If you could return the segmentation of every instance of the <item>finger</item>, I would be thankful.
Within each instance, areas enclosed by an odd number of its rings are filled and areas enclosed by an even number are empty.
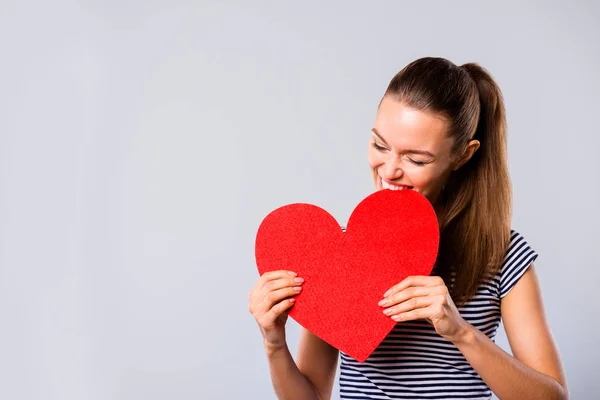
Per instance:
[[[290,308],[294,304],[295,300],[294,298],[288,298],[276,304],[265,314],[264,319],[265,324],[270,324],[274,322],[279,316]]]
[[[293,287],[288,287],[269,292],[265,296],[261,308],[267,313],[275,304],[288,297],[294,296],[300,293],[303,287],[299,286],[295,286]]]
[[[398,314],[395,315],[391,318],[395,321],[408,321],[422,319],[426,319],[430,318],[433,314],[434,309],[432,305],[424,308],[420,308]]]
[[[379,304],[381,306],[389,307],[403,302],[408,300],[413,297],[427,296],[434,295],[441,293],[441,288],[434,287],[430,286],[418,286],[416,287],[411,287],[404,289],[399,292],[394,292],[387,297],[380,301]]]
[[[385,292],[383,297],[387,297],[392,293],[400,291],[405,289],[409,287],[418,286],[435,286],[443,283],[442,277],[434,276],[429,276],[416,275],[408,277]]]
[[[261,292],[265,293],[287,287],[290,287],[302,285],[305,279],[298,277],[294,277],[288,276],[288,277],[271,280],[265,283],[261,289]]]
[[[283,278],[270,281],[264,284],[262,288],[256,292],[252,299],[257,302],[262,302],[269,293],[276,292],[281,289],[290,288],[300,286],[304,283],[304,279],[296,277],[290,277],[288,278]]]
[[[262,280],[263,284],[268,281],[276,279],[284,278],[288,278],[291,276],[295,276],[299,275],[295,272],[286,270],[278,270],[276,271],[272,271],[266,272],[262,274],[260,280]]]
[[[264,273],[258,280],[253,288],[249,294],[249,301],[252,302],[255,297],[259,295],[262,297],[261,293],[266,283],[273,280],[282,279],[287,279],[292,278],[297,276],[297,273],[292,271],[282,270],[272,271]],[[262,298],[259,300],[262,301]]]
[[[383,310],[383,313],[388,316],[392,317],[399,314],[418,309],[427,307],[431,305],[434,301],[435,297],[429,296],[424,296],[420,297],[413,297],[401,303]]]

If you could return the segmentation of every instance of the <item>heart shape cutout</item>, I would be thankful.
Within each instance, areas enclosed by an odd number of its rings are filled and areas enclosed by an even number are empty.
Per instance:
[[[364,362],[395,326],[396,322],[382,313],[383,309],[378,303],[389,288],[411,275],[430,275],[437,257],[439,241],[439,228],[435,212],[427,199],[421,194],[412,190],[394,191],[386,189],[377,191],[363,199],[352,212],[344,233],[334,218],[325,210],[314,205],[302,203],[291,204],[276,209],[267,215],[260,225],[256,235],[255,252],[257,267],[260,274],[276,270],[292,270],[305,280],[301,293],[296,296],[296,301],[289,311],[289,316],[305,328],[326,342],[360,362]]]

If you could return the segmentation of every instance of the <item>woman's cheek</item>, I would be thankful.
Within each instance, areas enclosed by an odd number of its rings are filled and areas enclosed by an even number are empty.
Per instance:
[[[373,167],[376,163],[376,156],[370,148],[367,156],[369,165]]]
[[[374,168],[378,167],[385,163],[385,159],[384,155],[375,151],[370,150],[368,154],[368,162],[371,167]]]
[[[422,171],[416,171],[412,170],[411,173],[411,182],[415,189],[419,192],[425,196],[429,198],[430,195],[435,195],[436,189],[436,181],[435,177],[431,176],[424,175]]]

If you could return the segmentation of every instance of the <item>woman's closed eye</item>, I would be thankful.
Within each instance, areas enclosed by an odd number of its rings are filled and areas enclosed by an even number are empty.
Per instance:
[[[383,151],[388,150],[384,147],[379,145],[375,142],[374,143],[373,141],[372,146],[379,151]]]
[[[408,158],[410,162],[418,166],[423,166],[427,164],[428,164],[428,162],[420,161],[409,158]]]
[[[409,161],[413,164],[417,166],[424,166],[430,163],[432,161],[422,161],[407,157]],[[385,147],[378,144],[374,141],[373,140],[372,145],[372,146],[377,150],[381,152],[387,151],[389,150]]]

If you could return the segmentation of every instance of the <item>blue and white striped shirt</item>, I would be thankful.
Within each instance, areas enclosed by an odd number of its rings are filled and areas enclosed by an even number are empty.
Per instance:
[[[368,359],[362,364],[342,352],[341,357],[340,394],[342,399],[491,399],[491,391],[455,345],[440,336],[428,322],[422,320],[398,323]],[[537,257],[537,253],[532,249],[521,235],[513,230],[507,252],[501,268],[497,275],[492,279],[482,283],[475,294],[459,311],[465,320],[494,340],[501,319],[500,302],[508,293]]]

